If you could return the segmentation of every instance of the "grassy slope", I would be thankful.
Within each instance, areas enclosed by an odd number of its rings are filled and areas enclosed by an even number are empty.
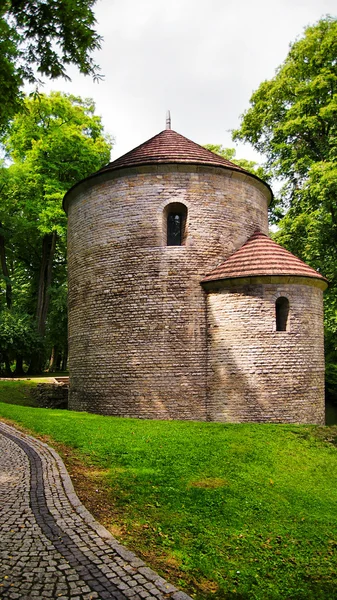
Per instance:
[[[0,402],[5,403],[9,401],[13,404],[16,404],[26,406],[36,406],[36,402],[30,395],[31,388],[35,388],[39,380],[0,380]]]
[[[171,569],[171,579],[199,598],[284,599],[320,599],[335,598],[337,579],[337,449],[313,435],[324,428],[303,426],[147,421],[123,419],[63,411],[54,411],[0,404],[0,415],[12,419],[38,434],[45,435],[76,451],[76,456],[85,464],[91,497],[103,489],[105,502],[112,505],[111,513],[123,541],[143,554],[154,567],[166,563],[166,572]]]
[[[52,374],[48,373],[35,377],[16,379],[0,379],[0,402],[26,406],[37,406],[37,403],[31,395],[31,390],[40,383],[50,383],[54,382],[54,376],[67,376],[68,372],[57,372],[59,373]]]

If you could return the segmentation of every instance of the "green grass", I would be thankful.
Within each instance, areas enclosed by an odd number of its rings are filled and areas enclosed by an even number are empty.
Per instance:
[[[41,381],[36,378],[32,380],[17,380],[13,381],[7,380],[0,380],[0,402],[5,403],[9,403],[17,405],[30,406],[36,406],[36,402],[30,394],[31,390]]]
[[[40,383],[52,382],[54,377],[68,376],[68,372],[51,374],[50,373],[42,374],[36,377],[23,378],[10,380],[0,379],[0,402],[18,405],[36,407],[38,402],[31,396],[31,390]]]
[[[156,557],[163,557],[172,568],[172,580],[197,598],[276,600],[324,600],[337,597],[337,449],[322,438],[336,438],[336,429],[311,426],[148,421],[107,417],[83,413],[32,408],[0,404],[0,415],[13,420],[37,434],[44,435],[75,450],[82,462],[96,471],[96,486],[105,486],[127,544],[139,551],[157,566]]]

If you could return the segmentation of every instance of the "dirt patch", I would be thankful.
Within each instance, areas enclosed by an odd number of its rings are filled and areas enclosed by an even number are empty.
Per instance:
[[[227,480],[220,478],[202,478],[197,480],[189,482],[188,487],[202,488],[207,489],[214,489],[227,486],[230,484]]]

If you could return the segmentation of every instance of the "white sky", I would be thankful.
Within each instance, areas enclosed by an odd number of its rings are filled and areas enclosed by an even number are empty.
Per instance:
[[[326,14],[337,16],[337,0],[165,0],[99,0],[95,6],[97,30],[104,38],[101,51],[96,53],[95,58],[105,76],[101,83],[93,83],[90,78],[79,75],[76,70],[68,71],[73,80],[69,83],[60,80],[46,83],[43,91],[58,90],[94,99],[97,112],[102,118],[105,129],[115,138],[112,160],[125,153],[164,129],[166,110],[170,108],[173,129],[200,144],[211,143],[234,147],[229,130],[238,127],[240,115],[248,108],[251,95],[263,80],[271,78],[288,53],[289,43],[302,35],[304,28]],[[236,156],[259,160],[258,155],[248,146],[239,145]]]

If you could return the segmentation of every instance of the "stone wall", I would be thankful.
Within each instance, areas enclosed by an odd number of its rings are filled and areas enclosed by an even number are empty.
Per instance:
[[[208,413],[210,420],[235,422],[252,421],[306,423],[324,423],[324,366],[322,290],[311,285],[281,284],[261,284],[221,289],[208,294],[208,338],[209,342],[208,381],[209,394]],[[289,318],[287,331],[276,331],[275,302],[281,296],[287,297],[290,304]]]
[[[64,384],[41,383],[31,390],[31,394],[36,401],[39,407],[44,408],[68,408],[68,396],[69,386]]]
[[[244,243],[258,229],[267,234],[267,199],[261,188],[262,184],[249,177],[220,168],[174,165],[161,165],[107,173],[84,184],[89,187],[76,188],[69,204],[68,247],[69,277],[69,324],[70,408],[117,415],[149,418],[206,419],[206,368],[207,358],[206,295],[199,282],[205,275]],[[188,210],[186,242],[181,246],[166,246],[164,214],[166,205],[175,202],[186,204]]]

